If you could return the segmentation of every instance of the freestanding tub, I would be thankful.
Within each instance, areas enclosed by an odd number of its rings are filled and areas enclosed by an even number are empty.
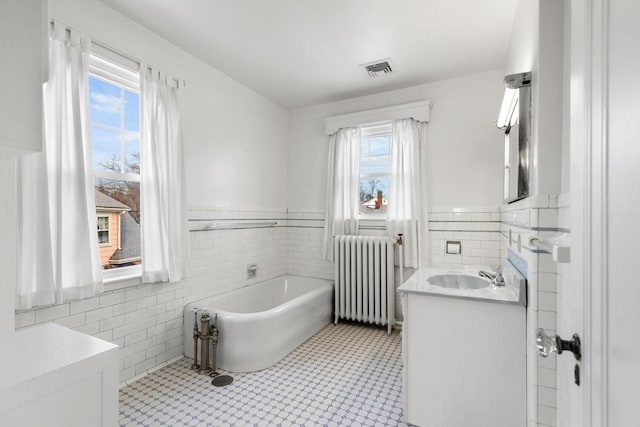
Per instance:
[[[202,312],[207,309],[213,321],[216,312],[219,331],[216,360],[216,366],[230,372],[248,372],[264,369],[276,363],[331,321],[333,294],[333,282],[327,280],[288,275],[284,275],[227,293],[187,304],[184,309],[184,355],[193,359],[193,342],[194,308],[198,308],[198,322]]]

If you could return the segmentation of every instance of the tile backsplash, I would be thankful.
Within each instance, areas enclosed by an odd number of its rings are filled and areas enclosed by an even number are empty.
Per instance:
[[[429,267],[436,268],[460,269],[467,265],[484,266],[499,266],[501,262],[500,237],[500,213],[499,208],[479,207],[481,208],[432,208],[429,213]],[[459,241],[461,245],[461,254],[446,254],[446,241]]]

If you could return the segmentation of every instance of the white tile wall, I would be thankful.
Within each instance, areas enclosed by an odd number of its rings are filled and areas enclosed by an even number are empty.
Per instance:
[[[460,269],[467,265],[484,266],[498,266],[501,262],[500,237],[500,215],[499,208],[479,207],[481,208],[440,208],[432,209],[429,214],[429,240],[430,244],[429,265],[434,268]],[[460,241],[462,254],[458,255],[446,254],[445,246],[447,240]]]
[[[96,336],[120,345],[120,380],[124,382],[164,364],[182,353],[182,309],[186,303],[235,289],[256,281],[265,280],[285,273],[333,279],[333,265],[322,259],[324,211],[235,211],[200,208],[190,210],[190,218],[226,220],[276,219],[279,226],[271,228],[232,230],[214,230],[190,233],[192,270],[190,277],[178,283],[140,285],[106,292],[100,296],[16,313],[16,328],[24,328],[38,323],[55,322]],[[431,266],[457,269],[463,265],[499,265],[509,245],[528,261],[530,289],[528,315],[530,322],[527,333],[531,343],[534,329],[540,326],[553,333],[556,329],[557,286],[568,274],[563,267],[558,268],[548,257],[527,251],[527,238],[534,233],[530,227],[553,227],[564,221],[564,211],[557,208],[559,201],[550,197],[497,208],[432,209],[429,217]],[[531,399],[529,411],[532,425],[554,426],[556,402],[555,358],[540,359],[528,348],[528,379],[536,398]],[[461,240],[463,253],[459,256],[443,254],[445,240]],[[251,263],[259,264],[258,279],[246,280],[246,266]],[[367,234],[379,234],[385,231],[363,230]],[[507,238],[509,229],[512,233],[511,244]]]
[[[278,219],[279,226],[271,228],[232,230],[215,230],[190,233],[192,270],[190,277],[177,283],[150,284],[109,291],[99,296],[53,306],[18,312],[16,316],[16,328],[21,328],[44,322],[54,322],[108,340],[120,346],[120,377],[121,383],[138,376],[182,354],[182,310],[186,303],[235,289],[251,283],[284,274],[286,270],[286,211],[230,211],[199,209],[189,211],[190,218],[215,218],[219,220],[264,219]],[[251,263],[259,264],[258,278],[246,280],[246,266]]]
[[[551,427],[556,425],[557,366],[555,354],[545,359],[537,356],[535,345],[535,331],[538,327],[543,328],[550,334],[556,333],[558,273],[560,264],[555,263],[550,255],[545,253],[536,253],[529,243],[529,238],[533,236],[548,237],[557,235],[556,227],[562,227],[559,223],[558,197],[550,196],[538,196],[501,207],[501,247],[505,257],[509,248],[513,250],[527,261],[528,271],[529,300],[527,310],[527,361],[528,405],[529,425]]]
[[[334,276],[334,269],[333,264],[327,261],[322,258],[325,214],[323,210],[317,210],[313,211],[307,210],[289,210],[287,216],[287,245],[286,268],[288,274],[300,275],[305,276],[323,278],[332,280]]]

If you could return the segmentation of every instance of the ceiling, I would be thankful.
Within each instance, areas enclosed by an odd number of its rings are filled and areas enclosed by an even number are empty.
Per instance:
[[[191,0],[101,0],[106,4],[148,28],[178,46],[287,109],[371,94],[503,67],[516,0]],[[390,57],[394,67],[394,74],[369,79],[358,65]]]

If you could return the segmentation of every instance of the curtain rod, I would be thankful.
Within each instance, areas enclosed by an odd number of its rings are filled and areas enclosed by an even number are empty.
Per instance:
[[[141,60],[123,52],[108,45],[99,40],[95,39],[92,36],[91,42],[99,47],[119,56],[138,65],[138,67],[141,67],[143,62]],[[53,27],[54,22],[57,22],[65,27],[67,31],[71,31],[72,27],[65,23],[59,20],[55,19],[51,19],[50,22],[51,26]],[[183,87],[186,87],[186,81],[178,79],[179,78],[172,77],[172,79],[179,87],[181,83]],[[150,72],[153,71],[153,67],[150,65],[146,65],[146,69]]]

